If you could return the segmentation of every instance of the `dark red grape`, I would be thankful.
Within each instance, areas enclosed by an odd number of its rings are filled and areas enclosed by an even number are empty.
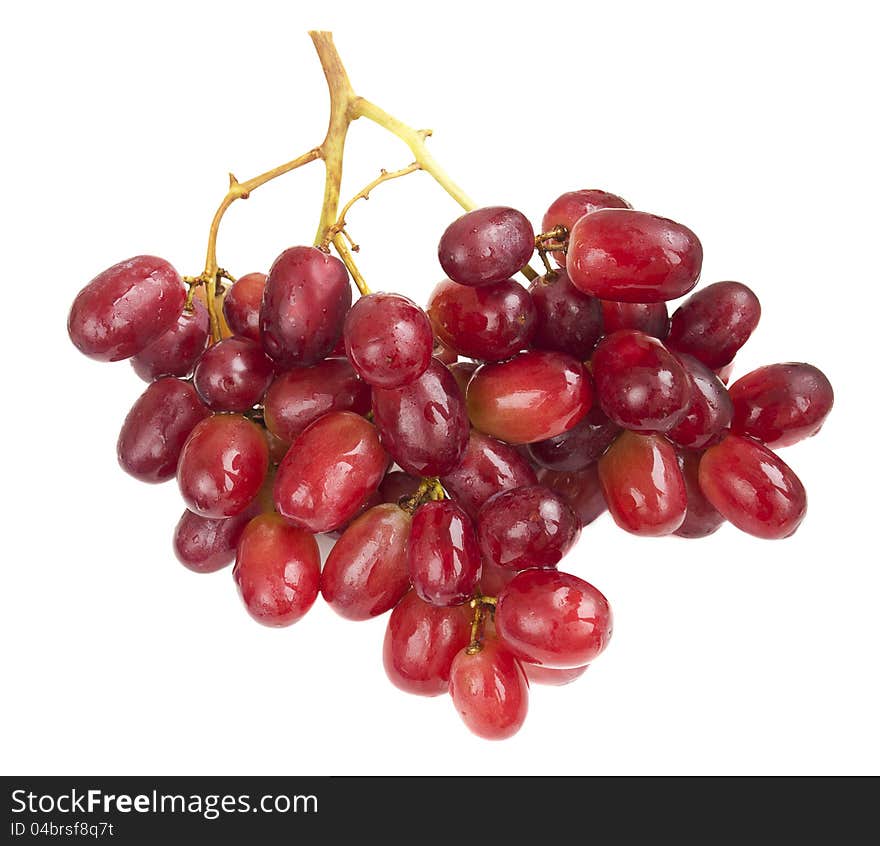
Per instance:
[[[449,365],[457,362],[458,356],[456,352],[446,347],[435,337],[433,351],[432,355],[443,363]]]
[[[273,381],[264,398],[264,415],[267,429],[287,444],[292,443],[306,427],[319,418],[332,411],[350,411],[363,416],[370,410],[371,400],[370,388],[358,377],[350,363],[345,358],[330,358],[307,368],[295,368],[280,375]]]
[[[177,478],[186,507],[202,516],[216,518],[233,516],[243,511],[259,492],[268,471],[268,447],[262,429],[243,416],[231,414],[216,414],[204,420],[195,427],[184,445],[177,466]]]
[[[623,329],[634,329],[657,338],[662,341],[666,338],[669,330],[669,317],[666,302],[640,303],[621,302],[610,300],[600,300],[605,335]]]
[[[497,600],[495,623],[499,641],[517,657],[524,661],[552,668],[571,669],[590,663],[605,649],[612,635],[613,625],[612,613],[606,597],[592,585],[573,575],[551,570],[528,570],[517,575],[504,589]]]
[[[699,466],[702,453],[692,450],[678,450],[678,461],[686,487],[687,503],[687,513],[684,521],[674,534],[684,538],[701,538],[714,533],[724,523],[724,518],[706,498],[699,486]]]
[[[426,602],[439,606],[457,605],[471,598],[480,576],[480,554],[472,521],[460,506],[450,500],[425,502],[415,511],[408,547],[408,568],[414,591]]]
[[[608,509],[606,504],[599,479],[598,465],[594,464],[581,471],[569,472],[560,472],[542,468],[538,470],[538,481],[558,494],[572,509],[578,518],[581,527],[587,526]]]
[[[482,365],[470,380],[467,391],[467,407],[473,425],[485,433],[509,443],[519,444],[545,440],[571,429],[584,417],[592,405],[593,395],[590,378],[579,361],[563,353],[547,351],[532,351],[518,354],[505,363]]]
[[[313,535],[288,523],[277,514],[264,514],[251,520],[246,526],[238,544],[233,576],[248,612],[256,621],[264,625],[278,627],[290,625],[301,619],[312,606],[317,597],[320,577],[320,552]]]
[[[534,279],[529,289],[536,310],[536,326],[532,342],[533,348],[565,352],[581,360],[588,359],[603,333],[602,308],[599,299],[579,291],[572,284],[565,270]]]
[[[383,648],[383,662],[388,677],[395,686],[406,692],[426,696],[436,696],[448,692],[451,666],[456,654],[469,644],[471,611],[467,606],[438,607],[424,602],[412,591],[402,598],[390,615]]]
[[[194,299],[192,309],[182,311],[175,325],[130,359],[133,369],[138,376],[148,382],[164,376],[184,377],[189,375],[199,357],[205,350],[209,334],[209,317],[206,306],[200,301]]]
[[[691,381],[684,367],[657,339],[635,330],[621,330],[604,338],[597,347],[592,360],[592,371],[598,401],[606,415],[621,427],[639,432],[666,431],[682,420],[690,403],[692,391]]]
[[[321,593],[330,606],[344,618],[352,620],[365,620],[382,614],[394,607],[409,589],[410,585],[407,561],[407,544],[410,534],[412,519],[408,513],[394,504],[382,504],[374,507],[353,521],[333,547],[326,561],[321,577]]]
[[[239,277],[226,293],[223,302],[223,313],[233,334],[244,337],[259,343],[261,339],[260,334],[260,309],[268,275],[259,272],[255,272]]]
[[[196,425],[210,414],[190,384],[173,377],[166,377],[150,384],[134,404],[125,419],[117,443],[117,457],[123,470],[141,481],[153,483],[164,482],[174,477],[184,444]]]
[[[747,286],[737,282],[718,282],[701,289],[688,298],[672,315],[667,343],[671,349],[692,355],[714,370],[722,367],[732,361],[737,351],[743,346],[757,326],[761,312],[759,300]]]
[[[470,654],[467,649],[461,650],[453,660],[450,672],[449,689],[453,703],[467,727],[475,734],[485,739],[498,740],[510,737],[518,731],[524,722],[528,708],[528,682],[520,663],[494,639],[485,639],[478,653]]]
[[[480,510],[477,520],[477,538],[484,561],[516,571],[531,568],[554,568],[575,543],[580,533],[580,523],[570,506],[556,493],[541,484],[501,492],[489,499]]]
[[[775,539],[788,537],[794,533],[804,518],[807,506],[806,493],[802,484],[791,468],[769,449],[756,441],[729,433],[720,443],[709,448],[702,456],[699,468],[699,486],[711,504],[731,523],[743,531],[761,538]]]
[[[314,247],[300,246],[286,249],[274,262],[267,279],[260,312],[261,339],[266,353],[284,367],[313,365],[328,355],[340,338],[345,317],[351,305],[352,295],[347,272],[342,262]]]
[[[833,389],[825,374],[814,366],[804,363],[782,363],[762,367],[738,379],[729,390],[733,405],[733,432],[757,439],[773,449],[788,446],[816,434],[821,428],[832,408],[834,400]]]
[[[476,288],[459,284],[448,279],[440,282],[434,289],[428,303],[428,313],[436,335],[444,345],[467,357],[489,361],[502,360],[527,347],[535,329],[535,308],[529,293],[516,281],[509,279]]]
[[[587,671],[588,665],[572,668],[549,668],[534,664],[523,662],[522,667],[530,683],[534,683],[553,686],[560,686],[568,684],[580,677]]]
[[[206,350],[196,365],[193,376],[193,383],[203,401],[214,411],[244,412],[260,402],[273,379],[274,373],[273,361],[268,357],[257,342],[242,337],[232,337],[220,341]]]
[[[530,223],[519,211],[506,207],[486,207],[469,212],[454,221],[444,232],[439,243],[438,256],[442,268],[449,278],[463,285],[477,286],[502,281],[514,275],[527,264],[534,251],[534,232]]]
[[[535,464],[553,470],[570,472],[582,470],[597,461],[618,435],[620,428],[616,423],[612,422],[598,406],[594,406],[586,416],[573,428],[551,439],[536,442],[528,445],[528,451]]]
[[[649,303],[675,299],[684,295],[696,285],[700,275],[703,251],[699,239],[690,229],[673,221],[643,212],[625,209],[604,209],[581,217],[570,232],[566,264],[572,283],[584,292],[608,300],[641,303]]]
[[[398,504],[401,499],[413,496],[421,485],[421,480],[403,471],[388,472],[379,486],[378,490],[380,502]]]
[[[370,385],[383,388],[397,388],[412,382],[424,373],[430,363],[433,349],[433,335],[427,315],[414,302],[399,294],[375,293],[358,299],[345,318],[344,335],[346,355],[362,379]]]
[[[690,377],[692,388],[690,402],[684,415],[680,421],[666,432],[667,437],[678,445],[695,449],[701,449],[719,440],[730,426],[733,413],[733,404],[726,388],[711,369],[694,357],[679,353],[678,358]]]
[[[279,464],[283,459],[289,447],[289,443],[280,439],[270,431],[264,428],[264,434],[266,438],[268,448],[270,464],[275,465]]]
[[[550,206],[542,219],[542,231],[546,233],[559,226],[563,226],[570,233],[576,222],[582,217],[603,208],[631,208],[630,204],[620,197],[600,189],[582,189],[561,194]],[[559,250],[551,253],[555,259],[561,266],[565,266],[565,254]]]
[[[453,470],[461,462],[468,440],[468,421],[463,397],[454,378],[444,364],[433,358],[426,372],[414,382],[401,388],[391,389],[373,388],[373,415],[382,443],[401,468],[415,476],[442,476]]]
[[[485,596],[496,597],[516,574],[516,571],[510,569],[505,567],[500,567],[485,560],[482,565],[479,589],[481,594]]]
[[[311,424],[296,440],[279,466],[274,489],[274,500],[277,511],[296,525],[316,533],[330,531],[348,522],[356,513],[368,495],[376,490],[388,466],[388,457],[381,445],[374,426],[362,417],[350,412],[330,412]]]
[[[468,382],[479,365],[475,362],[463,361],[458,361],[447,366],[454,377],[464,397]]]
[[[218,571],[233,562],[237,545],[246,525],[259,513],[258,507],[253,503],[240,514],[226,518],[207,518],[185,509],[175,529],[173,547],[178,560],[191,571],[199,573],[209,573]]]
[[[100,361],[118,361],[135,355],[176,325],[185,304],[186,290],[178,273],[166,260],[152,256],[138,256],[112,266],[98,275],[79,292],[70,310],[67,326],[72,343],[85,355]]]
[[[608,508],[615,522],[623,529],[637,535],[656,536],[670,534],[681,526],[686,516],[687,502],[685,483],[678,465],[675,450],[669,441],[657,434],[642,435],[625,430],[599,461],[599,478]]]
[[[465,452],[459,465],[451,472],[441,478],[442,485],[474,520],[480,508],[493,495],[502,491],[535,484],[537,480],[534,471],[525,459],[511,446],[472,429]]]

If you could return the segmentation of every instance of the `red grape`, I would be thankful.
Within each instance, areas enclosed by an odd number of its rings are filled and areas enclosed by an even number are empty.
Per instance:
[[[513,570],[523,570],[529,568],[554,568],[576,542],[580,532],[580,524],[573,510],[559,495],[542,485],[532,485],[502,492],[492,497],[480,510],[477,521],[477,537],[484,561]]]
[[[514,275],[527,264],[534,251],[534,232],[530,223],[520,211],[505,207],[486,207],[469,212],[455,220],[444,232],[439,243],[438,256],[443,271],[453,280],[461,284],[476,286],[502,281]]]
[[[608,509],[606,504],[599,479],[598,465],[594,464],[581,471],[567,472],[560,472],[542,468],[538,470],[538,481],[558,494],[572,509],[578,518],[581,527],[587,526]]]
[[[597,298],[582,292],[573,286],[565,270],[539,277],[533,281],[529,289],[536,310],[536,326],[532,343],[533,348],[565,352],[581,360],[588,359],[603,333],[602,306]]]
[[[510,580],[516,576],[516,571],[510,569],[505,567],[500,567],[485,560],[482,564],[479,588],[481,594],[487,596],[496,597],[500,593]]]
[[[468,436],[468,422],[463,397],[453,376],[441,362],[433,358],[426,372],[411,384],[395,389],[373,388],[373,415],[383,444],[395,461],[407,472],[415,476],[439,476],[447,474],[459,464],[466,448]]]
[[[412,591],[403,597],[391,613],[386,631],[383,649],[383,662],[388,677],[395,686],[406,692],[426,696],[440,695],[448,691],[451,666],[456,654],[469,644],[471,611],[467,606],[437,607],[422,600]]]
[[[193,376],[193,384],[206,405],[215,411],[244,412],[259,403],[273,379],[274,373],[273,361],[265,354],[261,346],[255,341],[239,337],[230,337],[215,344],[206,350],[196,365]]]
[[[803,363],[785,363],[764,366],[740,378],[730,389],[730,396],[733,403],[733,432],[757,439],[772,448],[788,446],[816,434],[821,428],[833,405],[834,397],[832,386],[824,373],[814,366]]]
[[[549,207],[542,220],[542,231],[546,233],[559,226],[563,226],[570,233],[576,222],[582,217],[603,208],[631,208],[630,204],[620,197],[600,189],[582,189],[565,193],[558,197]],[[565,254],[560,251],[556,251],[551,253],[560,265],[565,266]]]
[[[501,491],[535,484],[537,480],[534,471],[525,459],[511,446],[472,429],[465,452],[459,465],[450,473],[443,476],[441,480],[443,486],[470,516],[475,519],[480,508],[493,495]]]
[[[268,447],[262,429],[243,416],[231,414],[216,414],[204,420],[195,427],[183,447],[177,467],[177,478],[186,507],[202,516],[215,518],[232,516],[243,511],[259,492],[268,471]]]
[[[484,739],[497,740],[508,738],[515,734],[523,724],[528,710],[528,682],[520,663],[494,639],[486,639],[478,652],[470,655],[467,649],[461,650],[453,660],[450,671],[449,690],[454,704],[462,719],[471,731]]]
[[[289,447],[289,443],[282,440],[267,429],[264,429],[264,434],[267,442],[270,464],[275,465],[279,464],[283,459]]]
[[[133,369],[139,377],[148,382],[164,376],[186,377],[190,374],[196,362],[205,349],[209,334],[209,318],[206,306],[201,301],[193,299],[193,309],[182,311],[175,325],[130,359]]]
[[[587,671],[588,665],[572,668],[550,668],[534,664],[523,662],[522,667],[530,683],[534,683],[553,686],[560,686],[568,684],[580,677]]]
[[[527,347],[535,329],[535,308],[529,293],[516,281],[509,279],[475,288],[445,279],[436,286],[428,302],[428,313],[436,335],[444,345],[467,357],[490,361],[502,360]]]
[[[401,499],[413,496],[421,485],[421,480],[403,471],[388,472],[379,486],[378,490],[380,502],[398,504]]]
[[[718,282],[701,289],[686,300],[672,315],[667,343],[671,349],[692,355],[712,369],[718,369],[732,361],[737,351],[743,346],[757,326],[761,312],[759,300],[748,287],[738,282]]]
[[[117,452],[119,463],[123,470],[141,481],[153,483],[164,482],[174,477],[181,452],[188,437],[198,423],[208,417],[210,412],[202,403],[191,385],[174,377],[166,377],[150,384],[134,404],[123,423],[117,443]]]
[[[435,337],[434,342],[434,346],[432,355],[443,363],[449,365],[457,362],[458,356],[456,352],[446,347]]]
[[[79,292],[70,310],[67,327],[72,342],[85,355],[100,361],[118,361],[135,355],[176,325],[185,304],[186,290],[178,273],[166,260],[152,256],[138,256],[112,266],[98,275]]]
[[[454,377],[464,397],[468,382],[478,367],[478,363],[470,361],[458,361],[447,366]]]
[[[681,526],[686,516],[687,502],[685,483],[678,465],[674,448],[663,436],[655,434],[642,435],[625,430],[599,461],[599,477],[605,499],[612,517],[620,527],[634,534],[648,536],[658,536],[672,533]]]
[[[472,521],[460,506],[449,500],[425,502],[415,511],[408,547],[408,568],[414,590],[424,601],[440,606],[457,605],[472,597],[480,576],[480,554]]]
[[[482,365],[470,380],[467,391],[467,406],[473,425],[485,433],[510,443],[519,444],[545,440],[573,428],[591,408],[593,395],[589,376],[579,361],[563,353],[547,351],[533,351],[518,354],[505,363]]]
[[[178,560],[191,571],[199,573],[209,573],[217,571],[232,563],[238,542],[248,522],[260,513],[258,507],[253,503],[240,514],[226,518],[207,518],[185,509],[175,529],[173,547]]]
[[[559,571],[529,570],[516,575],[497,598],[495,623],[499,641],[517,657],[524,661],[552,668],[571,669],[590,663],[605,649],[612,635],[613,623],[612,613],[606,597],[593,586],[580,578]]]
[[[594,406],[586,416],[573,428],[553,438],[529,444],[527,449],[532,460],[539,466],[554,470],[571,472],[582,470],[597,461],[618,435],[620,427],[609,419],[598,406]]]
[[[699,468],[701,453],[693,450],[678,450],[678,461],[686,487],[687,503],[687,513],[684,521],[674,533],[677,536],[690,539],[705,537],[715,532],[724,523],[724,518],[706,498],[699,486]]]
[[[711,504],[731,523],[743,531],[761,538],[772,539],[784,538],[793,534],[805,516],[807,505],[806,493],[802,484],[791,468],[769,449],[758,442],[730,433],[718,444],[709,448],[703,455],[699,467],[699,486]]]
[[[223,302],[223,313],[233,334],[244,337],[259,343],[261,339],[260,334],[260,317],[261,303],[267,280],[267,275],[258,271],[239,277],[226,293]]]
[[[343,525],[353,517],[368,495],[376,490],[388,467],[388,457],[380,443],[375,428],[364,418],[350,412],[331,412],[311,424],[296,440],[279,466],[274,489],[274,500],[277,511],[296,525],[316,533],[329,531]]]
[[[260,320],[261,337],[265,352],[284,367],[312,365],[326,357],[337,343],[342,332],[345,316],[351,305],[352,297],[348,274],[342,262],[314,247],[300,246],[286,249],[273,263],[267,279],[261,307]]]
[[[320,553],[313,535],[288,523],[277,514],[264,514],[251,520],[246,526],[238,544],[233,576],[249,614],[259,623],[274,627],[287,626],[300,620],[312,606],[317,597],[320,577]]]
[[[641,303],[621,302],[610,300],[600,300],[604,330],[607,335],[622,329],[634,329],[662,340],[666,339],[669,329],[669,319],[667,306],[665,302]]]
[[[685,369],[675,356],[667,350],[659,340],[636,330],[620,330],[602,340],[595,351],[592,361],[592,372],[598,400],[606,415],[621,427],[639,432],[666,431],[682,420],[690,403],[692,391],[691,381]]]
[[[730,426],[733,413],[733,404],[726,388],[713,371],[697,359],[685,354],[679,354],[678,359],[690,377],[692,388],[690,402],[684,415],[680,421],[666,432],[667,437],[678,445],[695,449],[703,448],[719,440]]]
[[[572,283],[582,291],[607,300],[641,303],[648,303],[674,299],[683,296],[695,286],[699,278],[702,262],[702,247],[698,238],[690,229],[673,221],[643,212],[625,209],[604,209],[581,217],[570,232],[566,264]]]
[[[345,318],[344,331],[345,349],[348,358],[361,378],[370,385],[385,388],[397,388],[412,382],[424,373],[430,363],[433,349],[433,336],[430,323],[424,311],[406,297],[397,294],[375,293],[358,299]]]
[[[382,614],[394,607],[409,589],[410,585],[407,563],[407,543],[410,535],[412,519],[408,513],[394,504],[379,504],[352,522],[333,547],[326,561],[321,577],[321,593],[330,606],[344,618],[352,620],[365,620]]]

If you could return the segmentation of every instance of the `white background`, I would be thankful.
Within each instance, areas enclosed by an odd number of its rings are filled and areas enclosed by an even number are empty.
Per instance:
[[[79,3],[5,4],[2,64],[3,457],[2,768],[9,773],[208,773],[399,774],[878,773],[879,576],[877,565],[877,215],[876,46],[866,3],[440,3],[436,4],[334,3],[331,11],[304,12],[302,3]],[[616,611],[615,640],[586,676],[567,689],[533,688],[528,722],[516,739],[493,745],[469,736],[448,700],[407,697],[386,682],[379,657],[385,622],[345,623],[320,603],[299,625],[279,631],[258,627],[243,611],[228,571],[197,577],[175,562],[169,541],[181,507],[174,484],[144,487],[116,466],[115,441],[122,418],[144,386],[125,363],[101,366],[78,355],[65,336],[66,311],[79,288],[106,266],[136,253],[160,253],[186,274],[200,272],[208,224],[231,169],[244,180],[319,143],[326,119],[326,91],[306,30],[331,27],[356,89],[416,126],[436,129],[430,147],[478,202],[517,205],[538,223],[546,205],[564,190],[599,186],[696,229],[705,246],[704,280],[737,279],[752,285],[764,303],[761,327],[738,360],[737,374],[771,361],[806,360],[823,367],[835,385],[838,403],[822,434],[783,453],[809,489],[810,513],[795,538],[766,543],[728,527],[702,542],[630,537],[604,518],[586,530],[567,567],[604,590]],[[435,252],[438,235],[459,210],[425,174],[381,187],[349,220],[371,286],[400,291],[424,301],[440,274]],[[237,274],[267,267],[281,249],[313,238],[322,184],[317,163],[265,187],[229,212],[220,239],[220,262]],[[409,151],[373,125],[353,127],[343,195],[350,196],[378,172],[409,163]]]

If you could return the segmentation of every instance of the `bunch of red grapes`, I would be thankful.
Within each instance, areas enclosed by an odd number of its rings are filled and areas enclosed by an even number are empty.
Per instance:
[[[592,584],[556,568],[586,526],[607,508],[620,528],[637,535],[706,537],[726,521],[759,538],[785,538],[795,531],[806,513],[806,493],[796,474],[772,451],[817,433],[831,408],[834,394],[824,373],[805,363],[764,366],[725,387],[734,356],[758,325],[761,307],[752,290],[738,282],[717,282],[690,296],[669,319],[666,302],[686,295],[699,280],[703,247],[684,225],[634,209],[613,193],[583,189],[565,194],[550,205],[537,238],[525,215],[508,207],[481,208],[454,220],[440,239],[439,262],[448,277],[435,288],[426,311],[398,293],[372,293],[353,303],[349,274],[341,261],[318,248],[300,245],[283,251],[266,274],[249,273],[224,290],[222,338],[211,337],[208,311],[167,261],[145,255],[103,271],[77,295],[68,322],[69,337],[84,354],[106,362],[127,359],[149,385],[123,423],[118,443],[119,464],[132,476],[152,484],[176,477],[186,508],[174,534],[174,550],[186,568],[211,573],[235,561],[233,577],[249,614],[265,626],[287,626],[301,619],[320,594],[341,617],[359,621],[390,612],[384,646],[384,666],[392,682],[404,691],[431,696],[448,692],[468,728],[487,739],[509,737],[526,716],[529,682],[564,684],[578,677],[605,648],[613,630],[609,603]],[[527,265],[537,246],[548,270],[526,289],[511,277]],[[316,533],[338,537],[322,568]]]

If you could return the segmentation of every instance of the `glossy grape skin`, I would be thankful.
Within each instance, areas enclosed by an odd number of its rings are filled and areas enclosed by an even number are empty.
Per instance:
[[[401,295],[381,292],[361,297],[350,310],[345,319],[343,334],[346,354],[360,377],[370,385],[385,388],[395,388],[411,383],[425,372],[431,359],[434,341],[430,323],[425,312],[409,299]]]
[[[178,273],[166,260],[152,256],[137,256],[112,266],[98,275],[78,293],[69,313],[67,327],[72,342],[83,354],[100,361],[118,361],[135,355],[175,326],[185,304],[186,290]]]
[[[553,570],[528,570],[517,575],[497,598],[495,624],[499,641],[517,657],[526,662],[557,669],[572,669],[590,663],[606,648],[613,632],[613,616],[607,600],[602,593],[589,583],[573,575]]]
[[[592,373],[598,401],[606,415],[620,427],[639,432],[666,431],[681,421],[687,410],[693,391],[690,379],[683,365],[657,339],[635,330],[621,330],[605,337],[597,347],[592,360]]]
[[[459,605],[472,597],[480,576],[480,554],[472,521],[462,508],[451,500],[425,502],[415,511],[408,547],[408,569],[414,590],[423,601],[439,606]]]
[[[692,389],[690,402],[681,420],[666,432],[666,436],[677,445],[694,449],[704,448],[718,441],[730,427],[733,414],[733,404],[726,388],[713,371],[697,359],[685,354],[679,354],[678,359],[690,377]]]
[[[345,358],[328,358],[308,368],[295,368],[279,375],[271,384],[264,398],[264,416],[267,429],[287,444],[292,443],[308,425],[331,411],[350,411],[363,416],[371,409],[371,389],[359,378],[350,363]]]
[[[567,472],[560,472],[542,468],[538,470],[537,476],[539,483],[553,490],[571,507],[578,519],[581,527],[587,526],[607,510],[607,507],[599,479],[598,464],[593,464],[581,471]]]
[[[390,615],[383,645],[383,664],[389,679],[398,688],[408,693],[426,696],[436,696],[448,692],[451,666],[456,654],[469,644],[471,612],[468,606],[437,607],[422,600],[412,590],[402,598]]]
[[[673,221],[640,211],[621,209],[604,209],[582,217],[571,230],[566,259],[566,267],[573,284],[582,291],[606,300],[641,303],[650,303],[675,299],[684,295],[696,285],[700,275],[703,251],[699,239],[690,229]]]
[[[542,220],[542,232],[547,233],[559,226],[563,226],[570,233],[576,222],[582,217],[603,208],[631,208],[630,204],[619,196],[600,189],[582,189],[564,193],[552,202]],[[559,250],[551,253],[558,264],[565,267],[565,254]]]
[[[346,314],[351,306],[352,296],[347,270],[340,260],[313,247],[297,246],[285,250],[273,263],[267,279],[260,312],[261,341],[267,354],[284,367],[309,366],[326,357],[337,343],[341,335]]]
[[[193,430],[183,447],[177,467],[177,479],[185,504],[191,511],[206,517],[230,517],[243,511],[259,492],[268,471],[268,447],[261,429],[243,416],[232,414],[217,414],[203,420]]]
[[[268,275],[260,272],[254,272],[239,277],[226,293],[223,302],[223,314],[232,333],[259,343],[261,339],[260,332],[260,309]]]
[[[514,275],[526,265],[534,252],[534,231],[528,220],[517,210],[506,207],[485,207],[466,213],[448,226],[439,242],[438,257],[444,272],[450,279],[463,285],[478,286],[502,281]]]
[[[606,416],[599,406],[594,406],[582,420],[570,430],[550,439],[529,444],[527,448],[531,458],[538,466],[553,470],[570,472],[582,470],[596,462],[615,439],[620,431],[620,427]]]
[[[521,728],[528,711],[528,682],[520,662],[494,639],[484,639],[480,651],[470,655],[464,648],[455,656],[450,671],[449,690],[453,703],[467,727],[477,736],[490,740],[499,740],[511,737]]]
[[[187,569],[197,573],[208,573],[215,572],[227,566],[233,562],[237,545],[246,525],[260,512],[256,503],[252,503],[240,514],[226,518],[206,518],[185,509],[175,529],[173,540],[173,546],[176,557]]]
[[[149,382],[164,376],[186,377],[191,373],[196,362],[206,347],[209,334],[209,317],[206,306],[198,300],[194,300],[192,310],[183,309],[175,325],[130,359],[134,371],[143,380]]]
[[[465,356],[486,361],[498,361],[508,358],[516,352],[527,348],[535,329],[535,308],[532,299],[523,286],[511,279],[476,287],[470,287],[445,279],[435,287],[428,302],[428,315],[436,335],[445,346]]]
[[[469,416],[474,426],[486,434],[513,444],[529,443],[554,437],[574,427],[585,415],[592,405],[593,393],[589,376],[579,361],[563,353],[547,351],[532,351],[518,354],[508,361],[500,364],[484,364],[475,372],[468,385],[466,398]]]
[[[673,533],[677,536],[690,539],[701,538],[713,534],[724,522],[724,518],[706,498],[699,486],[699,466],[702,453],[698,451],[682,449],[677,451],[678,462],[685,483],[687,499],[687,514],[681,526]]]
[[[672,533],[682,525],[686,516],[687,498],[685,483],[678,465],[675,450],[668,440],[657,434],[640,434],[624,431],[599,461],[599,479],[608,508],[617,525],[631,533],[646,536],[660,536]]]
[[[551,277],[547,275],[539,277],[532,282],[529,291],[533,300],[536,314],[536,326],[532,343],[533,348],[563,352],[582,360],[588,359],[603,334],[603,321],[601,304],[597,298],[582,292],[573,286],[566,272],[562,269]]]
[[[120,465],[124,471],[135,478],[148,483],[164,482],[174,477],[181,452],[187,439],[195,427],[210,414],[190,384],[173,377],[166,377],[150,384],[134,404],[125,419],[117,443],[117,454]]]
[[[401,468],[412,475],[421,477],[446,475],[459,464],[467,445],[469,427],[464,401],[455,379],[445,366],[433,358],[426,372],[411,384],[395,389],[373,388],[373,408],[374,420],[383,445]]]
[[[580,533],[580,523],[570,506],[556,493],[542,485],[533,485],[502,492],[494,496],[481,508],[477,520],[477,538],[484,561],[516,571],[531,568],[554,568],[576,542]]]
[[[321,593],[333,610],[346,619],[358,621],[375,617],[393,608],[409,589],[410,583],[407,562],[407,543],[410,536],[412,519],[408,513],[394,504],[379,504],[352,522],[333,547],[326,561],[321,577]]]
[[[530,683],[534,683],[551,686],[561,686],[569,684],[583,675],[590,665],[566,669],[544,667],[539,665],[523,662],[522,667]]]
[[[709,448],[702,456],[699,468],[699,486],[710,503],[731,523],[744,532],[766,539],[778,539],[788,537],[795,532],[806,514],[807,498],[803,485],[790,467],[769,449],[756,441],[729,433],[719,444]]]
[[[634,329],[657,338],[662,341],[667,337],[669,329],[669,317],[666,302],[641,303],[621,302],[610,300],[601,300],[600,304],[605,334],[609,334],[622,329]]]
[[[462,393],[465,397],[468,383],[473,374],[479,366],[478,362],[466,361],[458,361],[447,366],[454,377]]]
[[[215,411],[245,412],[261,401],[274,376],[274,364],[259,344],[246,338],[232,337],[220,341],[206,350],[196,365],[193,375],[193,383],[199,395],[208,407]]]
[[[718,282],[705,287],[693,294],[672,315],[667,342],[670,349],[692,355],[714,370],[718,369],[732,361],[736,353],[746,342],[759,323],[761,312],[759,300],[747,286],[737,282]]]
[[[333,530],[349,521],[369,494],[376,490],[388,466],[388,457],[381,445],[374,426],[362,417],[350,412],[330,412],[311,424],[295,441],[279,466],[274,489],[274,500],[277,511],[296,525],[316,533]]]
[[[442,485],[471,518],[475,519],[480,508],[491,496],[502,491],[535,484],[537,480],[534,471],[525,459],[512,447],[472,428],[461,462],[452,471],[441,478]]]
[[[732,428],[734,432],[751,437],[774,449],[791,445],[814,435],[820,430],[833,406],[834,398],[833,388],[824,373],[814,366],[804,363],[785,363],[764,366],[740,378],[729,388],[734,410]]]
[[[301,619],[313,605],[317,597],[320,577],[320,552],[313,535],[288,523],[277,514],[263,514],[251,520],[246,526],[237,546],[236,559],[233,575],[246,609],[253,619],[266,626],[279,627],[290,625]]]

